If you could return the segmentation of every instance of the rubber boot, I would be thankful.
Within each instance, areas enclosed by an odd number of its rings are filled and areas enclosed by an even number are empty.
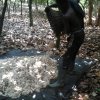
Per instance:
[[[49,87],[55,88],[59,87],[63,87],[65,85],[65,81],[67,73],[66,74],[67,71],[66,70],[61,68],[58,72],[58,74],[57,81],[51,84],[49,84]]]

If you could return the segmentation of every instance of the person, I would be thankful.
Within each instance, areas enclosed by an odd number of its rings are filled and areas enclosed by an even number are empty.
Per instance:
[[[76,56],[78,52],[80,47],[84,41],[85,34],[84,33],[84,18],[85,14],[81,7],[79,6],[78,2],[77,2],[73,0],[56,0],[56,4],[49,6],[52,7],[59,7],[57,8],[61,11],[62,15],[63,22],[64,26],[64,30],[65,34],[69,35],[70,36],[69,41],[71,41],[71,43],[67,49],[67,50],[63,56],[63,65],[58,72],[58,77],[57,81],[51,84],[48,85],[51,87],[60,87],[65,85],[65,82],[66,76],[69,72],[73,71],[75,64],[75,62]]]

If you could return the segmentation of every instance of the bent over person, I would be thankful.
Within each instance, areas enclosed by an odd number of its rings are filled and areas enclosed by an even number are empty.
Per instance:
[[[63,56],[63,65],[60,69],[58,73],[58,78],[56,82],[52,84],[49,84],[50,87],[59,87],[64,86],[65,82],[64,82],[66,78],[67,73],[73,71],[75,63],[75,59],[80,47],[82,44],[84,40],[84,16],[85,16],[84,12],[77,2],[74,0],[56,0],[56,4],[49,6],[50,7],[59,7],[57,8],[61,11],[63,23],[64,25],[64,33],[70,36],[70,38],[69,43],[71,39],[72,41],[71,45],[67,48],[67,50]],[[49,7],[45,8],[48,9],[48,8]]]

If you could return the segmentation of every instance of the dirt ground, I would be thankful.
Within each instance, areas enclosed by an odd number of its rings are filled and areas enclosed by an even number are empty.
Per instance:
[[[30,49],[33,48],[43,51],[50,55],[63,55],[66,49],[65,46],[67,42],[66,37],[68,36],[62,36],[61,38],[60,51],[58,51],[55,47],[55,42],[56,38],[54,35],[52,30],[51,29],[47,19],[46,18],[45,14],[40,11],[38,14],[35,10],[34,12],[33,19],[33,27],[29,27],[29,20],[27,16],[27,12],[26,14],[24,13],[21,17],[19,13],[12,13],[9,19],[6,15],[6,17],[4,22],[3,35],[4,36],[0,37],[0,53],[1,55],[6,53],[12,49],[16,49],[18,48],[24,50]],[[91,68],[90,72],[87,73],[81,81],[79,86],[77,87],[77,91],[72,94],[71,100],[99,100],[100,98],[100,28],[98,27],[93,27],[85,26],[85,33],[86,35],[85,40],[79,51],[78,57],[83,57],[83,58],[87,57],[98,60],[97,61],[97,64]]]

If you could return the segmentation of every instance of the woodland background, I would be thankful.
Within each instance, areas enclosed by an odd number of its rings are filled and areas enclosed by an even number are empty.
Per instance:
[[[57,50],[55,47],[55,42],[56,38],[52,30],[46,17],[46,15],[44,11],[45,7],[49,5],[54,3],[54,0],[0,0],[0,55],[3,55],[13,49],[17,49],[26,50],[34,48],[45,52],[50,55],[58,55],[62,56],[66,49],[65,46],[66,42],[66,35],[61,37],[61,41],[60,50]],[[97,61],[96,65],[91,68],[91,69],[80,83],[81,84],[77,87],[78,89],[78,91],[73,94],[71,98],[73,98],[70,100],[99,100],[100,98],[100,0],[80,0],[80,4],[85,12],[86,14],[85,19],[84,17],[85,25],[85,33],[86,35],[85,40],[81,48],[80,49],[79,54],[78,56],[83,58],[88,57],[96,60]]]

